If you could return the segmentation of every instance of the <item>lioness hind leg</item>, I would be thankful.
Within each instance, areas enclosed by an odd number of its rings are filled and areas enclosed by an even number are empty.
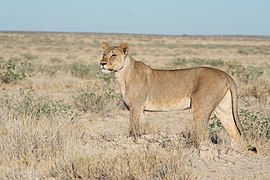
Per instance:
[[[228,90],[223,98],[214,111],[216,115],[219,119],[231,138],[232,144],[237,145],[239,142],[241,138],[241,136],[240,132],[237,127],[233,114],[232,105],[232,101],[231,94],[230,90]]]
[[[208,129],[208,123],[211,113],[212,112],[206,113],[204,112],[202,113],[193,109],[194,128],[195,138],[196,138],[195,141],[196,147],[199,148],[201,144],[207,140],[209,136]]]
[[[207,140],[209,136],[208,129],[208,124],[210,116],[212,112],[211,108],[208,108],[211,106],[203,106],[203,99],[194,97],[192,100],[192,105],[191,107],[193,116],[194,126],[195,139],[195,143],[198,149],[200,147],[201,143]]]
[[[208,123],[211,115],[217,102],[217,101],[214,96],[210,96],[206,97],[202,95],[207,91],[203,88],[198,91],[192,96],[192,100],[191,107],[193,115],[194,123],[194,128],[196,140],[196,145],[198,149],[202,143],[203,142],[207,140],[209,140]],[[206,106],[205,103],[205,98],[209,99],[208,100],[208,104]]]

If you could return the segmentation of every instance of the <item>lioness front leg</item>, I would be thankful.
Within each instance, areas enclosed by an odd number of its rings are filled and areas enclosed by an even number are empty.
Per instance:
[[[140,135],[140,123],[143,118],[143,109],[137,108],[131,108],[130,111],[130,118],[129,131],[129,135],[135,137],[141,136]]]

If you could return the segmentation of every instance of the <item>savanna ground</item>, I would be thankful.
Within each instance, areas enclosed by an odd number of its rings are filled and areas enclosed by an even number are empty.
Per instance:
[[[0,39],[0,146],[0,179],[270,179],[270,171],[270,41],[270,37],[227,37],[171,36],[122,35],[55,33],[10,33],[0,32]],[[209,66],[221,69],[233,76],[238,86],[240,120],[243,125],[249,143],[257,147],[258,153],[252,154],[243,149],[235,149],[230,146],[230,139],[217,118],[213,116],[209,124],[210,140],[200,152],[194,146],[194,139],[192,135],[192,115],[190,111],[151,113],[145,113],[145,119],[142,123],[143,129],[143,135],[139,138],[135,139],[128,137],[128,111],[121,100],[118,88],[113,76],[107,76],[102,74],[99,69],[99,62],[103,53],[100,47],[103,41],[116,45],[125,42],[130,44],[130,53],[135,59],[140,60],[153,67],[167,69],[200,66]]]

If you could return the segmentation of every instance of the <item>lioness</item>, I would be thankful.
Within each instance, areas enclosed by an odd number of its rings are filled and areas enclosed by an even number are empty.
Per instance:
[[[127,44],[122,44],[119,46],[111,46],[104,42],[102,46],[104,51],[102,59],[100,62],[102,72],[107,73],[115,72],[115,76],[119,84],[121,93],[124,101],[130,111],[130,119],[129,132],[130,136],[140,136],[140,122],[143,117],[144,111],[162,111],[191,109],[193,114],[196,142],[199,143],[205,140],[207,137],[208,122],[213,111],[219,119],[230,136],[233,144],[238,144],[243,134],[243,130],[238,118],[237,101],[237,91],[235,82],[230,76],[223,71],[208,67],[199,67],[186,69],[164,70],[153,69],[140,61],[136,61],[133,57],[129,56],[129,48]]]

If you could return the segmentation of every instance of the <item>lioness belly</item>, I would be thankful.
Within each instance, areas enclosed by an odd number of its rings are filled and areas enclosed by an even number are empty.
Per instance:
[[[155,101],[147,100],[145,110],[148,111],[169,111],[178,110],[182,110],[190,108],[191,101],[192,100],[188,97],[184,98],[180,99],[182,100],[177,100],[175,99],[158,101],[154,100]]]

